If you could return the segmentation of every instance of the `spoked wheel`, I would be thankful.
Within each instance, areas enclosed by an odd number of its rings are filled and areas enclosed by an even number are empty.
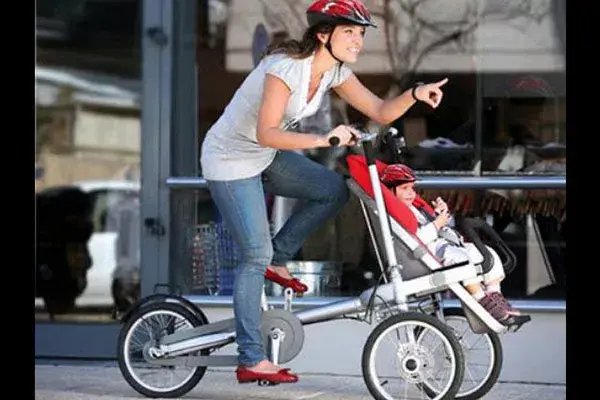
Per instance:
[[[462,383],[464,370],[464,361],[461,346],[453,332],[437,318],[423,313],[407,312],[389,317],[378,325],[368,337],[362,356],[362,372],[367,387],[372,396],[378,400],[419,399],[449,400],[454,398]],[[434,388],[435,395],[430,397],[423,387]],[[419,335],[414,335],[417,330],[421,331]]]
[[[503,360],[503,355],[501,342],[497,333],[493,332],[480,334],[473,332],[462,308],[444,308],[445,323],[450,327],[462,346],[465,360],[465,371],[462,385],[456,395],[456,399],[465,400],[475,400],[481,398],[490,391],[497,381],[501,371]],[[435,397],[435,391],[426,386],[426,390],[431,397]]]
[[[162,302],[144,306],[135,312],[123,327],[120,333],[118,341],[118,359],[119,367],[124,378],[133,389],[147,397],[173,398],[182,396],[194,388],[206,372],[206,367],[183,366],[165,366],[153,364],[147,361],[144,355],[149,343],[156,343],[163,337],[178,331],[190,329],[206,323],[206,318],[196,315],[184,307],[175,303]],[[195,355],[208,355],[210,351],[204,350]]]

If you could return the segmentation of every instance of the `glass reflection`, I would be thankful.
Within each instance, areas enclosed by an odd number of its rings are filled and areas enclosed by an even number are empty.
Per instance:
[[[439,196],[445,199],[454,215],[479,218],[487,222],[499,235],[516,257],[516,267],[502,283],[502,289],[506,296],[515,299],[541,299],[564,300],[566,296],[566,190],[511,190],[506,193],[496,190],[445,190],[427,189],[418,192],[426,200],[432,200]],[[377,257],[357,197],[353,196],[337,218],[310,236],[289,267],[298,275],[313,282],[314,290],[306,293],[305,297],[355,296],[373,285],[381,274]],[[188,276],[187,282],[194,282],[186,289],[189,294],[212,295],[228,295],[234,274],[237,254],[235,243],[220,221],[214,207],[204,198],[196,200],[199,215],[204,215],[195,225],[189,227],[186,243],[188,253],[192,256],[187,268],[179,269],[181,276]],[[281,295],[279,288],[267,283],[267,295]]]
[[[422,175],[564,175],[566,171],[566,102],[564,12],[557,2],[540,1],[497,3],[478,0],[457,1],[456,6],[441,13],[435,2],[421,1],[418,7],[402,7],[399,1],[365,1],[381,28],[368,32],[359,62],[351,67],[358,78],[382,98],[412,86],[414,82],[450,77],[441,106],[434,111],[417,104],[405,116],[391,124],[405,138],[408,149],[403,160]],[[512,298],[565,299],[566,201],[565,190],[491,190],[435,191],[422,192],[426,198],[441,193],[453,203],[458,213],[485,219],[501,235],[518,257],[518,268],[504,281],[505,293]],[[208,18],[208,28],[199,33],[197,64],[199,68],[199,140],[226,105],[234,91],[253,67],[260,44],[255,42],[259,24],[263,25],[271,42],[297,36],[304,26],[300,9],[311,2],[247,0],[204,2]],[[352,198],[339,217],[311,235],[297,256],[297,261],[317,261],[338,263],[342,270],[340,285],[332,293],[353,296],[373,283],[379,272],[357,198]],[[201,278],[190,291],[197,294],[220,294],[218,264],[213,263],[203,271],[202,259],[218,253],[217,245],[229,246],[230,240],[220,229],[218,216],[190,227],[188,248],[196,255],[187,273]],[[321,133],[338,124],[354,124],[372,131],[387,132],[388,127],[379,126],[365,118],[333,94],[323,102],[319,115],[300,121],[295,130]],[[343,162],[347,149],[305,151],[306,155],[344,174]],[[290,212],[292,204],[267,197],[273,225]],[[387,163],[395,158],[381,140],[378,144],[380,158]],[[212,206],[198,203],[198,207],[212,210]],[[247,24],[249,14],[255,23]]]
[[[427,202],[439,197],[445,198],[454,215],[479,218],[486,221],[499,235],[516,256],[516,269],[507,276],[502,285],[504,295],[514,299],[555,299],[564,300],[566,295],[566,201],[565,190],[526,190],[510,191],[508,197],[504,197],[495,190],[443,190],[427,189],[418,192]],[[357,198],[353,195],[349,203],[339,216],[328,228],[311,236],[298,256],[299,260],[328,260],[340,262],[343,266],[340,290],[343,295],[354,296],[375,283],[381,273],[375,251]],[[329,251],[335,248],[334,257]]]
[[[504,76],[490,76],[489,81],[497,84],[484,99],[483,128],[482,170],[489,175],[517,174],[538,175],[566,175],[566,106],[564,93],[565,75],[561,74],[535,74]]]
[[[512,273],[508,275],[502,285],[504,294],[508,297],[519,299],[566,299],[566,189],[524,190],[498,190],[494,189],[462,190],[429,190],[421,191],[423,198],[433,201],[438,195],[449,200],[449,205],[455,214],[480,218],[485,220],[499,235],[516,256],[516,267]]]
[[[37,222],[36,251],[36,320],[113,321],[113,311],[127,306],[139,290],[139,224],[136,216],[139,211],[140,147],[140,5],[137,1],[89,2],[56,0],[40,2],[37,12],[36,51],[36,174],[35,179]]]

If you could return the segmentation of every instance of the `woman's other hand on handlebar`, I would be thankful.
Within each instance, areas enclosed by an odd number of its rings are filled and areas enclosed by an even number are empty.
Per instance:
[[[352,146],[356,144],[358,140],[361,136],[361,132],[351,126],[347,125],[339,125],[327,134],[326,138],[328,145],[331,143],[331,139],[335,137],[339,139],[337,146]]]

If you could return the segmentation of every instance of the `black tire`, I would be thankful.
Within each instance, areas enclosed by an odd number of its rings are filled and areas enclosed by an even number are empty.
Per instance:
[[[396,324],[413,321],[428,325],[430,329],[436,330],[447,340],[455,359],[455,373],[452,382],[446,392],[439,395],[436,400],[453,400],[462,383],[464,371],[464,358],[461,345],[453,332],[437,318],[426,314],[415,312],[406,312],[399,314],[390,316],[379,324],[370,334],[363,350],[361,366],[362,366],[363,379],[371,395],[378,400],[388,400],[379,390],[375,382],[377,377],[373,376],[369,365],[372,351],[374,346],[378,339],[387,329]]]
[[[499,335],[495,332],[491,332],[489,333],[484,333],[490,341],[492,349],[494,353],[494,362],[489,375],[481,386],[471,393],[465,394],[461,394],[461,389],[456,395],[456,400],[476,400],[481,398],[489,392],[498,381],[502,369],[503,361],[503,350],[501,341]],[[452,308],[444,308],[444,314],[446,317],[459,318],[464,318],[466,321],[466,316],[462,308]],[[465,354],[465,361],[469,356]]]
[[[197,367],[184,384],[172,390],[153,390],[139,383],[128,367],[126,360],[125,349],[125,341],[129,332],[137,321],[145,317],[149,314],[159,311],[164,311],[176,314],[180,317],[188,321],[194,327],[206,324],[206,317],[202,314],[196,315],[186,308],[176,303],[158,302],[160,303],[151,303],[140,308],[133,313],[121,330],[118,339],[118,348],[117,352],[119,368],[124,378],[131,387],[139,393],[147,397],[154,398],[177,398],[184,395],[194,388],[203,377],[206,371],[206,366]],[[202,350],[199,355],[209,355],[209,350]]]

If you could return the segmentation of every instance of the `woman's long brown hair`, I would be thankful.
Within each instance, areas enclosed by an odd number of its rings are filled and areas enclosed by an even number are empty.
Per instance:
[[[281,41],[275,41],[268,46],[263,53],[263,57],[272,54],[285,54],[293,58],[302,59],[310,56],[315,51],[318,49],[320,43],[317,38],[317,34],[320,33],[328,34],[334,31],[334,25],[326,23],[318,24],[308,28],[300,41],[293,39],[289,39]]]

